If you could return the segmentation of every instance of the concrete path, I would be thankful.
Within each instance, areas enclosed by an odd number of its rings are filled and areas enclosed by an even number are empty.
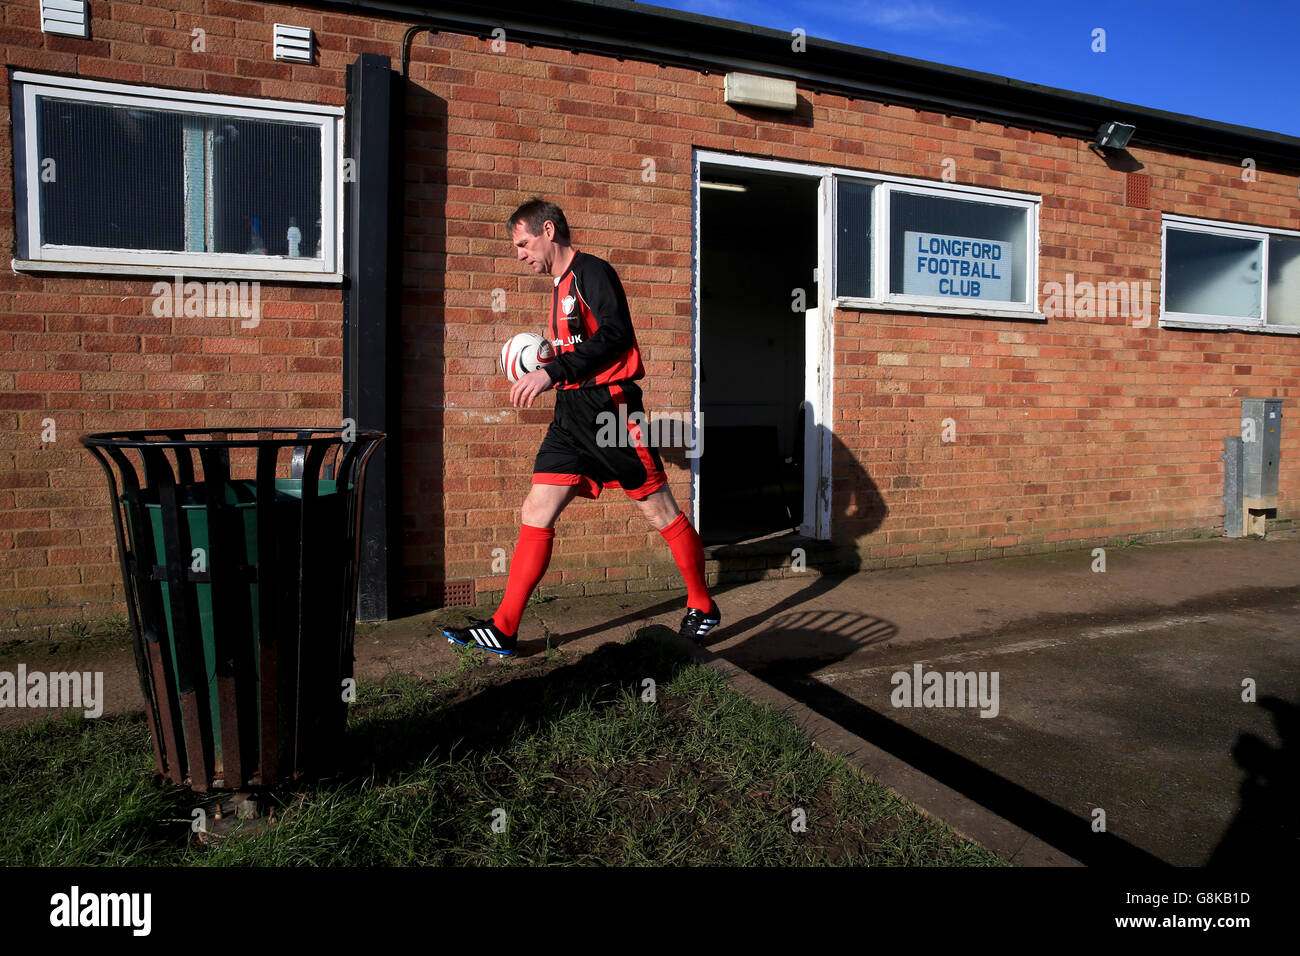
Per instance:
[[[1024,864],[1189,865],[1248,862],[1281,839],[1296,845],[1300,662],[1300,532],[1284,531],[1264,541],[1224,539],[1106,550],[1104,572],[1092,551],[847,575],[769,580],[717,588],[725,622],[707,647],[730,670],[752,675],[740,688],[787,710],[825,747],[850,757],[908,798],[1008,858]],[[550,642],[581,648],[620,638],[649,623],[677,628],[683,599],[651,594],[553,601],[533,608],[521,632],[525,652]],[[985,702],[957,699],[966,682],[969,674],[974,699],[984,679]],[[903,688],[920,673],[921,688]]]

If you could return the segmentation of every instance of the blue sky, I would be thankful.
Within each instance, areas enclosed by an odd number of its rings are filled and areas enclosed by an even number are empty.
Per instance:
[[[1300,2],[1292,0],[904,0],[654,0],[656,5],[787,31],[802,27],[807,35],[1209,119],[1300,137]],[[1091,50],[1095,28],[1105,29],[1105,53]]]

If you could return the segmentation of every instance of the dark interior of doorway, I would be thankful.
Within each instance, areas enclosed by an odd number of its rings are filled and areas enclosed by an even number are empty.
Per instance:
[[[705,544],[727,544],[797,529],[803,517],[803,401],[805,382],[805,310],[818,303],[814,272],[817,262],[817,180],[810,177],[784,176],[730,168],[705,166],[701,173],[700,208],[700,393],[704,444],[700,460],[700,532]],[[710,188],[706,182],[734,188]]]

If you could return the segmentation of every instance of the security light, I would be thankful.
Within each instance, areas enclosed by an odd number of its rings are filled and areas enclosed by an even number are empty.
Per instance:
[[[1095,145],[1103,149],[1120,150],[1126,147],[1135,131],[1135,126],[1117,122],[1103,123],[1098,130],[1094,140]]]

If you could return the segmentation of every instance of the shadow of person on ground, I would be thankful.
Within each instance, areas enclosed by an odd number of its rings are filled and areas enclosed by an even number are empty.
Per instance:
[[[1300,758],[1297,754],[1297,741],[1300,737],[1300,707],[1276,696],[1260,697],[1258,705],[1271,713],[1281,744],[1275,748],[1256,734],[1240,735],[1232,756],[1247,775],[1240,788],[1241,802],[1236,816],[1206,866],[1235,866],[1258,865],[1265,855],[1300,848]]]

